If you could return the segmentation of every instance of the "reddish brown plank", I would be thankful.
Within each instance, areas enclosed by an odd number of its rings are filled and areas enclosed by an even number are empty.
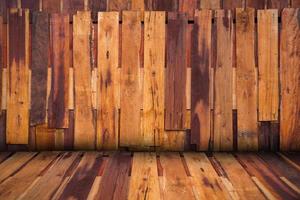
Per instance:
[[[95,21],[96,21],[98,16],[98,12],[102,11],[106,11],[107,9],[107,0],[89,0],[89,7],[92,13],[92,20]]]
[[[69,85],[69,69],[70,65],[69,38],[70,31],[69,30],[69,16],[65,14],[52,14],[50,20],[50,51],[51,57],[50,59],[52,72],[51,83],[51,89],[49,98],[48,103],[48,126],[51,128],[67,128],[69,123],[68,122],[69,115],[68,117]]]
[[[74,140],[74,111],[72,110],[70,110],[69,115],[69,127],[66,129],[64,129],[64,149],[67,150],[73,150]]]
[[[152,8],[153,10],[162,11],[177,11],[178,9],[178,4],[179,4],[178,0],[152,0]]]
[[[283,8],[285,8],[289,7],[289,1],[285,0],[267,0],[267,8],[270,9],[278,9],[279,11],[279,15],[280,15]]]
[[[130,10],[130,2],[131,4],[130,0],[110,0],[106,3],[108,3],[107,8],[108,11],[117,11]]]
[[[212,54],[211,40],[212,28],[212,11],[208,10],[201,11],[196,11],[195,22],[192,32],[192,50],[191,65],[192,69],[191,84],[191,141],[192,144],[198,144],[198,150],[208,150],[211,137],[210,132],[211,131],[210,126],[211,119],[210,118],[210,80],[210,73]]]
[[[45,123],[46,119],[46,110],[47,88],[48,67],[49,61],[49,17],[47,13],[39,12],[33,12],[32,37],[32,49],[31,56],[32,54],[31,67],[31,97],[30,120],[30,124],[33,125],[41,124]]]
[[[179,0],[178,11],[181,12],[186,13],[187,15],[189,20],[193,20],[194,18],[195,10],[198,9],[199,9],[199,1],[197,0]]]
[[[165,96],[165,129],[170,130],[182,130],[185,128],[186,108],[186,52],[186,41],[187,19],[186,15],[173,12],[174,13],[168,13],[167,36],[166,47],[167,54],[166,63],[167,61]]]
[[[266,1],[268,0],[246,0],[246,5],[247,7],[251,7],[257,9],[264,9],[266,6]]]
[[[59,13],[61,10],[61,0],[42,0],[42,10],[49,13]]]
[[[223,0],[223,4],[221,5],[223,5],[223,9],[230,9],[234,10],[236,8],[242,8],[244,6],[243,3],[244,0]]]
[[[21,8],[27,8],[32,11],[36,11],[39,10],[40,0],[21,0]]]
[[[300,8],[300,0],[291,0],[291,7],[296,8]]]
[[[62,8],[63,6],[62,12],[67,13],[65,14],[70,14],[70,17],[71,17],[76,14],[77,11],[81,11],[84,10],[84,1],[86,0],[61,0],[62,2]],[[72,18],[69,19],[73,20],[72,19]]]

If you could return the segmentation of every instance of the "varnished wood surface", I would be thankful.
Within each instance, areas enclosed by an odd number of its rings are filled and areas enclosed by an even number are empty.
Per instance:
[[[155,200],[164,199],[181,199],[185,200],[196,199],[299,199],[300,193],[299,189],[300,185],[299,165],[300,153],[284,154],[285,158],[275,153],[246,153],[242,154],[216,153],[209,156],[203,153],[165,153],[143,152],[138,153],[124,152],[52,152],[32,153],[18,152],[14,153],[2,152],[0,156],[0,199],[44,199],[151,199]]]

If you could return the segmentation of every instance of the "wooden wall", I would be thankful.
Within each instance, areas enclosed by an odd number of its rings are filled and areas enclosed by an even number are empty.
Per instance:
[[[171,150],[228,151],[235,150],[246,151],[269,150],[296,151],[300,149],[300,0],[267,0],[263,1],[249,0],[196,0],[192,1],[174,0],[121,0],[0,0],[0,51],[1,82],[0,145],[0,150],[72,150],[87,149],[110,150],[120,149],[141,150]]]

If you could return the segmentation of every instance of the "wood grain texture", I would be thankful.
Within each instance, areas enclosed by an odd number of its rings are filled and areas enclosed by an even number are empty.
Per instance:
[[[166,74],[165,99],[165,130],[182,130],[185,128],[184,125],[186,114],[186,53],[186,42],[187,18],[185,14],[176,13],[168,13],[167,36],[167,47],[166,45],[167,56],[166,60],[167,64]]]
[[[300,115],[299,117],[300,109],[300,57],[299,53],[300,47],[300,38],[299,34],[300,28],[299,18],[300,14],[300,8],[296,9],[284,9],[282,15],[282,27],[281,31],[280,52],[281,57],[280,58],[280,73],[281,93],[280,134],[280,149],[284,151],[295,151],[300,150]]]
[[[279,15],[281,15],[281,12],[283,8],[288,8],[289,6],[289,1],[283,0],[267,0],[267,8],[272,9],[278,9],[279,11]]]
[[[246,6],[249,7],[257,9],[262,9],[266,8],[267,4],[266,3],[267,0],[246,0]]]
[[[203,9],[220,9],[222,5],[222,1],[220,0],[200,0],[200,8]]]
[[[55,148],[55,137],[56,129],[51,129],[46,126],[48,125],[37,125],[35,129],[35,143],[36,150],[41,151],[47,151],[54,150]]]
[[[28,50],[29,44],[29,10],[23,10],[11,9],[9,12],[8,27],[9,25],[8,36],[9,40],[8,45],[9,52],[8,79],[7,108],[6,139],[7,144],[28,144],[29,126],[29,57]]]
[[[191,144],[198,144],[198,150],[208,150],[211,140],[211,132],[210,125],[211,127],[210,110],[210,77],[209,75],[212,62],[211,63],[212,55],[211,37],[212,31],[212,11],[208,10],[201,11],[196,11],[195,18],[195,23],[193,27],[192,34],[192,49],[191,66],[192,70],[191,75],[191,130]]]
[[[180,12],[187,13],[188,17],[189,20],[193,20],[194,18],[195,10],[198,9],[199,9],[199,1],[197,0],[188,0],[190,1],[183,0],[179,0],[178,11]]]
[[[95,143],[96,129],[94,121],[93,111],[92,104],[92,94],[91,77],[92,71],[90,55],[91,47],[90,43],[91,33],[91,13],[88,11],[78,11],[73,20],[73,62],[74,72],[75,106],[74,115],[75,123],[74,134],[74,149],[95,149]]]
[[[223,0],[222,8],[225,9],[230,9],[234,10],[236,8],[243,8],[243,1],[245,0]]]
[[[32,55],[31,64],[31,95],[30,120],[30,124],[33,125],[42,124],[46,122],[46,115],[47,87],[48,68],[49,62],[49,17],[47,13],[39,12],[33,12],[32,38],[31,42],[32,44],[32,48],[31,57]]]
[[[164,81],[165,59],[165,12],[145,12],[144,29],[144,68],[143,101],[143,125],[142,130],[144,138],[143,139],[143,145],[148,146],[160,146],[162,142],[162,139],[164,131]]]
[[[98,80],[97,84],[98,88],[97,97],[98,102],[97,125],[97,149],[118,149],[118,128],[119,130],[118,101],[119,101],[117,93],[120,87],[117,72],[119,65],[118,61],[119,53],[119,16],[118,12],[102,12],[98,14],[98,73]]]
[[[68,120],[69,84],[69,76],[70,58],[69,41],[70,37],[69,22],[69,16],[65,14],[51,14],[50,21],[50,54],[51,56],[50,60],[51,72],[51,87],[50,94],[48,102],[48,126],[51,128],[67,128],[69,123]]]
[[[177,11],[178,9],[178,2],[179,4],[178,0],[169,0],[165,1],[159,0],[149,0],[152,1],[152,9],[156,11],[169,11],[169,12],[173,11]]]
[[[84,0],[61,0],[62,2],[62,12],[69,14],[70,14],[70,18],[72,21],[72,18],[71,17],[76,14],[77,11],[83,11],[84,9]]]
[[[102,11],[106,11],[107,9],[107,0],[89,0],[89,6],[92,13],[92,20],[95,21],[98,19],[98,12]]]
[[[247,8],[246,10],[242,9],[236,9],[236,53],[237,63],[236,70],[237,75],[236,86],[237,109],[238,115],[237,122],[238,128],[238,150],[250,150],[254,151],[258,149],[257,110],[257,86],[256,77],[255,54],[255,24],[254,22],[255,10],[251,8]]]
[[[258,105],[259,121],[271,121],[278,120],[279,99],[278,62],[278,10],[259,10],[258,13],[258,65],[259,68],[258,71]]]
[[[130,10],[131,0],[110,0],[108,1],[107,10],[110,11],[117,11]]]
[[[216,59],[215,73],[214,80],[214,142],[214,150],[218,151],[219,150],[224,151],[232,150],[233,146],[232,108],[233,102],[233,63],[233,28],[231,10],[220,10],[215,12],[216,28],[216,32],[217,36],[216,41],[217,42]]]
[[[42,10],[49,13],[58,13],[62,10],[61,5],[61,0],[42,0]]]
[[[141,34],[141,13],[133,11],[124,11],[122,17],[123,21],[122,28],[122,48],[121,69],[121,98],[120,102],[121,106],[120,133],[120,146],[132,146],[137,145],[138,147],[141,143],[143,138],[141,132],[141,127],[140,123],[141,117],[141,98],[142,92],[140,72],[141,60],[140,56],[141,44],[142,37]]]

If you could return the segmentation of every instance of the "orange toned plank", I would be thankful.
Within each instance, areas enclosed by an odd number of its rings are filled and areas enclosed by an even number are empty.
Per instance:
[[[68,120],[69,84],[70,51],[69,48],[70,31],[69,28],[69,16],[66,14],[51,14],[50,21],[50,53],[51,57],[50,61],[51,71],[51,87],[50,94],[48,102],[48,126],[51,128],[67,128],[69,123]]]
[[[250,177],[247,172],[232,155],[225,153],[217,153],[219,154],[214,154],[214,156],[220,164],[222,168],[223,168],[225,172],[227,177],[232,184],[233,188],[235,188],[235,189],[240,197],[246,199],[266,199],[257,187]]]
[[[259,121],[269,121],[278,120],[279,98],[278,66],[278,10],[259,10],[257,16],[258,14],[258,68],[259,66],[258,75],[258,103]]]
[[[188,24],[186,15],[179,13],[172,12],[168,14],[167,35],[166,48],[167,55],[166,56],[167,67],[166,71],[165,100],[165,130],[185,130],[186,104],[186,66],[187,62],[186,53],[186,35]]]
[[[58,155],[58,153],[52,152],[43,152],[38,155],[25,166],[17,173],[13,176],[8,179],[0,185],[0,199],[16,199],[22,194],[26,191],[35,180],[47,167]]]
[[[74,95],[75,101],[75,115],[74,142],[74,149],[95,149],[95,127],[93,115],[92,104],[92,99],[91,76],[92,70],[91,65],[90,54],[91,46],[90,48],[91,26],[91,13],[88,11],[78,11],[73,20],[73,57],[75,96]]]
[[[188,0],[190,1],[183,0],[179,0],[178,11],[181,12],[186,13],[188,15],[188,19],[191,20],[195,19],[194,18],[195,10],[198,9],[199,9],[199,1],[197,0]]]
[[[299,114],[300,110],[300,82],[299,78],[300,70],[300,57],[297,53],[300,49],[300,35],[299,37],[300,27],[299,20],[300,8],[296,9],[284,9],[282,13],[282,21],[281,36],[280,53],[281,57],[280,70],[281,96],[280,131],[280,149],[284,151],[296,151],[300,150],[300,118]]]
[[[231,11],[229,10],[218,10],[215,14],[216,26],[217,42],[215,74],[214,79],[215,86],[214,91],[214,150],[218,151],[219,150],[223,151],[226,150],[232,150],[233,146],[233,134],[232,123],[233,87],[233,25]]]
[[[130,10],[130,4],[131,4],[130,0],[110,0],[108,1],[107,10],[110,11],[117,11]]]
[[[187,164],[189,170],[191,174],[195,189],[196,189],[200,199],[231,199],[229,193],[226,189],[217,173],[214,169],[206,155],[202,153],[184,153],[184,158]]]
[[[28,129],[29,125],[29,104],[30,106],[29,97],[29,46],[29,10],[23,10],[11,9],[9,13],[8,26],[9,26],[8,35],[9,40],[8,44],[9,58],[8,72],[9,76],[8,81],[7,103],[6,144],[28,144],[28,137],[29,133]]]
[[[97,98],[98,111],[97,114],[97,149],[117,149],[118,141],[118,128],[119,124],[118,115],[118,101],[119,101],[117,93],[120,87],[118,78],[117,73],[118,68],[119,46],[119,12],[102,12],[98,14],[98,76],[97,89],[98,87]]]
[[[145,12],[144,29],[144,68],[143,101],[143,124],[142,131],[144,136],[142,145],[149,146],[160,146],[162,142],[162,139],[164,131],[164,86],[165,54],[165,13],[157,11],[158,12]]]
[[[140,145],[143,138],[141,131],[140,121],[141,115],[140,111],[141,107],[141,97],[142,93],[140,72],[141,57],[140,59],[141,38],[142,40],[141,31],[141,13],[133,11],[124,11],[122,17],[123,21],[122,28],[122,49],[121,72],[121,100],[120,138],[120,146],[127,146]]]
[[[240,161],[245,167],[247,171],[251,176],[255,176],[268,191],[277,199],[296,199],[300,196],[296,192],[287,186],[277,175],[273,173],[257,155],[253,154],[238,154],[237,156]]]
[[[40,125],[36,126],[35,134],[36,150],[40,151],[43,150],[54,150],[55,144],[55,134],[56,130],[55,129],[51,129],[46,126],[48,125]]]
[[[56,160],[55,161],[52,166],[45,174],[38,179],[33,186],[22,195],[22,199],[51,199],[51,198],[66,178],[66,174],[69,169],[72,165],[77,157],[78,157],[78,153],[74,152],[67,152],[60,156],[60,158]]]
[[[221,0],[200,0],[200,8],[203,9],[212,9],[212,10],[216,9],[220,9],[222,4]]]
[[[257,84],[256,77],[255,54],[255,25],[254,21],[255,11],[253,8],[247,8],[245,9],[236,9],[236,52],[237,64],[236,68],[237,78],[236,83],[237,87],[237,108],[238,116],[237,120],[238,128],[238,134],[237,138],[239,150],[250,150],[254,151],[258,149],[258,137],[257,114]]]
[[[135,11],[133,10],[140,11],[144,11],[145,9],[145,2],[146,4],[145,0],[131,0],[131,10]]]
[[[211,35],[212,33],[212,11],[208,10],[203,10],[195,12],[195,23],[193,27],[192,34],[192,49],[191,66],[192,70],[191,75],[191,144],[197,144],[199,150],[208,150],[209,148],[211,136],[210,134],[211,132],[210,125],[211,127],[210,109],[211,105],[210,104],[210,70],[212,63],[211,61],[212,57]]]
[[[161,187],[162,193],[162,198],[165,199],[177,199],[188,200],[195,199],[195,197],[193,193],[190,181],[186,173],[184,166],[178,153],[163,153],[161,154],[160,155],[160,161],[163,172],[163,175],[160,187]]]
[[[61,0],[42,0],[42,10],[49,13],[59,13],[61,10]]]
[[[186,131],[164,131],[162,144],[161,149],[165,151],[183,151],[184,149],[185,142],[186,136]]]
[[[132,166],[131,173],[129,190],[128,199],[146,199],[159,200],[160,198],[159,184],[158,175],[157,169],[156,154],[152,153],[134,153]]]

